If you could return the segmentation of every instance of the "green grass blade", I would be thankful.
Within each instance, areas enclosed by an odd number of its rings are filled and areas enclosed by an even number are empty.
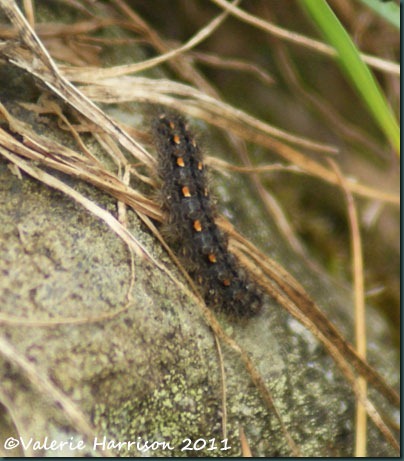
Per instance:
[[[400,8],[397,4],[392,1],[384,2],[380,0],[361,0],[362,3],[366,5],[382,17],[393,25],[399,30],[400,28]]]
[[[399,153],[400,149],[400,134],[398,124],[378,84],[370,70],[362,60],[357,49],[346,31],[325,0],[300,0],[300,4],[315,22],[328,42],[337,50],[340,64],[343,70],[360,95],[380,127],[395,150]]]

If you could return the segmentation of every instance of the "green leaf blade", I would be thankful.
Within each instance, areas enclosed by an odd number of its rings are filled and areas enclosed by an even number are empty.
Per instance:
[[[341,67],[344,72],[355,88],[357,92],[365,103],[374,118],[395,150],[399,153],[400,149],[400,132],[398,124],[394,115],[376,80],[366,64],[362,60],[356,47],[349,35],[325,0],[301,0],[300,4],[306,11],[317,25],[327,41],[336,49]]]

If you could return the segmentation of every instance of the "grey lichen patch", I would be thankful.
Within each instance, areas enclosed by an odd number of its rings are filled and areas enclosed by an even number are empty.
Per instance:
[[[196,437],[201,434],[203,418],[207,419],[214,414],[214,407],[205,405],[210,390],[202,385],[198,386],[192,386],[186,380],[186,375],[178,374],[178,370],[173,370],[172,374],[165,376],[160,386],[152,392],[150,396],[143,401],[138,401],[137,405],[141,413],[147,417],[159,415],[148,424],[148,433],[152,437],[162,437],[171,440],[177,447],[181,445],[182,441],[185,437]],[[135,420],[131,425],[131,430],[139,431],[139,427]],[[136,398],[134,402],[136,405]]]
[[[107,411],[107,420],[112,423],[112,428],[106,428],[111,438],[115,440],[146,441],[150,444],[154,442],[167,443],[172,448],[166,451],[160,450],[152,455],[157,456],[209,456],[234,455],[238,453],[238,444],[225,451],[220,452],[220,443],[223,438],[221,431],[221,412],[218,406],[219,399],[216,390],[209,385],[208,381],[196,383],[189,379],[195,371],[190,368],[180,374],[178,368],[173,368],[163,379],[159,386],[153,389],[145,396],[139,398],[135,395],[119,408],[98,408],[96,420],[104,421]],[[201,439],[208,441],[214,439],[219,447],[215,450],[207,450],[211,445],[207,444],[206,449],[196,450],[192,449],[194,442]],[[137,454],[125,449],[118,454],[122,455],[133,456]],[[123,432],[115,433],[118,427],[122,427]]]
[[[215,391],[209,384],[208,379],[198,383],[193,382],[192,375],[195,370],[192,366],[192,361],[183,360],[178,367],[171,367],[167,375],[162,376],[160,383],[156,385],[150,382],[149,387],[140,394],[132,393],[130,400],[125,401],[121,406],[112,405],[107,408],[103,407],[97,407],[95,421],[108,421],[109,425],[105,428],[112,438],[123,440],[137,440],[139,437],[150,442],[168,442],[174,449],[167,453],[157,452],[157,456],[182,456],[187,455],[181,449],[186,438],[197,439],[203,436],[207,429],[206,438],[220,437],[218,430],[220,426],[217,414],[217,396]],[[120,452],[120,455],[134,455],[134,452]]]

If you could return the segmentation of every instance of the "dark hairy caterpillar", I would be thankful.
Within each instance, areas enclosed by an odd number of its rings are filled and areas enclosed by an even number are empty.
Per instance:
[[[184,118],[170,112],[163,112],[155,120],[153,124],[154,139],[158,154],[158,172],[162,182],[162,191],[163,208],[166,214],[166,222],[164,226],[164,232],[181,262],[200,288],[206,303],[210,307],[238,316],[247,317],[259,313],[263,303],[263,292],[253,281],[234,255],[229,252],[227,237],[214,222],[215,210],[209,196],[206,173],[201,152],[187,126]]]

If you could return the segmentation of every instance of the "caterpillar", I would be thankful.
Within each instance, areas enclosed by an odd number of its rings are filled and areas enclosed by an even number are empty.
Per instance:
[[[216,210],[209,195],[208,184],[203,157],[194,137],[189,130],[185,119],[180,115],[167,111],[159,114],[153,122],[153,137],[158,156],[158,173],[162,183],[161,192],[163,210],[166,216],[163,230],[166,237],[180,261],[201,290],[207,306],[231,314],[242,317],[249,317],[259,313],[262,307],[264,295],[260,287],[253,281],[248,273],[240,264],[238,260],[228,249],[228,238],[215,223]]]

